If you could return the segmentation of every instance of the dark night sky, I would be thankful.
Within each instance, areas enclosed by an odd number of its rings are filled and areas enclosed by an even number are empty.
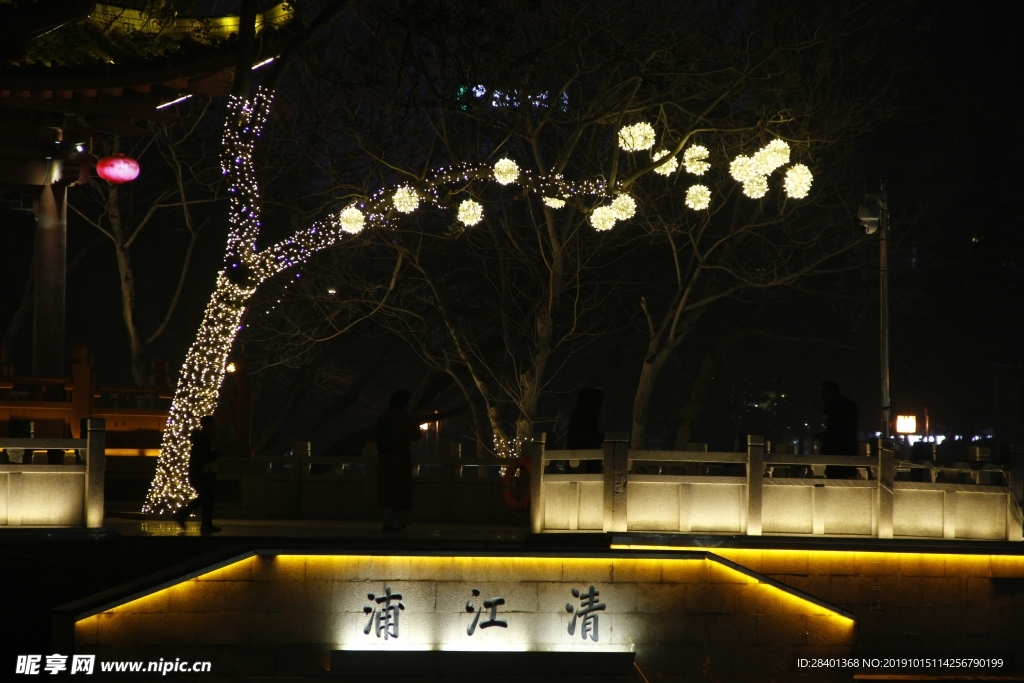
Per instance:
[[[1024,252],[1021,192],[1024,188],[1024,122],[1022,116],[1020,32],[1024,2],[920,2],[901,39],[919,60],[901,98],[905,108],[865,145],[857,163],[867,191],[886,178],[893,215],[891,343],[894,409],[928,405],[934,422],[953,433],[974,433],[994,424],[993,397],[997,379],[1020,394]],[[806,420],[812,429],[821,412],[816,385],[827,376],[835,379],[861,406],[863,429],[877,423],[877,278],[867,272],[859,305],[823,298],[795,300],[772,315],[773,330],[796,337],[823,336],[860,349],[858,353],[829,345],[750,338],[738,345],[725,361],[694,438],[728,449],[737,433],[760,430],[779,438]],[[102,384],[130,382],[114,260],[104,240],[69,277],[68,341],[89,344]],[[179,364],[205,302],[224,239],[223,207],[211,213],[212,225],[202,241],[185,303],[164,340],[153,351]],[[148,330],[159,317],[172,255],[184,242],[169,224],[157,224],[138,246],[141,316]],[[5,265],[0,271],[0,332],[5,331],[21,296],[31,248],[30,223],[24,214],[0,214],[0,247]],[[664,374],[654,399],[666,406],[663,429],[652,428],[652,437],[668,436],[670,418],[694,373],[694,358],[681,358]],[[625,374],[607,377],[606,429],[626,430],[633,389]],[[564,377],[565,388],[592,381],[599,368],[635,364],[637,352],[624,357],[619,344],[595,351],[592,365]],[[69,258],[93,238],[92,229],[73,216],[69,220]],[[746,395],[760,401],[766,392],[786,393],[772,416],[759,409],[736,410]],[[12,358],[19,375],[28,371],[29,327],[20,337]],[[358,414],[329,432],[337,434],[366,418]],[[384,376],[373,391],[384,392],[388,379]],[[568,396],[551,400],[569,405]]]

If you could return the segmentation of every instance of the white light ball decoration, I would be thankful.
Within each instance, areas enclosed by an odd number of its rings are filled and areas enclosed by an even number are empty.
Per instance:
[[[685,150],[684,155],[684,166],[687,172],[696,175],[702,175],[710,169],[710,164],[706,160],[709,156],[709,150],[705,147],[701,145],[694,145]]]
[[[601,231],[605,231],[609,230],[614,226],[616,219],[614,209],[610,206],[601,206],[594,209],[591,215],[591,223],[596,230]]]
[[[690,186],[687,190],[685,201],[686,205],[691,209],[697,211],[706,209],[710,206],[711,192],[709,188],[700,184]]]
[[[777,139],[770,142],[753,156],[754,163],[759,171],[762,175],[767,175],[786,164],[790,162],[790,148],[789,144],[782,140]]]
[[[764,197],[768,190],[767,178],[762,175],[755,175],[743,183],[743,193],[750,198],[757,199]]]
[[[744,155],[739,155],[730,163],[730,173],[735,180],[742,183],[745,183],[760,175],[757,165],[752,158]]]
[[[565,206],[565,201],[561,199],[557,198],[549,197],[543,197],[543,203],[547,206],[554,209],[559,209]]]
[[[813,180],[813,176],[808,167],[802,164],[795,164],[787,171],[784,182],[784,187],[788,196],[792,198],[804,198],[809,194],[809,190]]]
[[[655,139],[655,132],[653,128],[649,123],[644,122],[640,122],[629,126],[622,127],[618,133],[618,141],[620,146],[623,150],[632,152],[650,149],[654,145]]]
[[[615,198],[610,206],[616,220],[627,220],[635,215],[636,207],[636,202],[628,195],[623,194]]]
[[[396,209],[403,213],[410,213],[417,209],[419,204],[419,198],[416,192],[412,188],[406,187],[400,187],[395,192],[393,199],[393,203]]]
[[[483,212],[483,208],[481,204],[471,199],[466,199],[459,206],[457,217],[459,221],[467,226],[474,226],[482,220]]]
[[[678,160],[674,155],[667,161],[654,169],[656,173],[664,176],[668,176],[675,172],[679,164]],[[652,160],[657,161],[671,153],[667,150],[661,150],[653,155]]]
[[[350,206],[339,213],[339,223],[343,231],[353,234],[359,233],[364,228],[364,216],[362,212],[354,206]]]
[[[515,162],[507,158],[503,158],[495,164],[493,172],[495,180],[502,185],[507,185],[516,181],[519,175],[519,168]]]

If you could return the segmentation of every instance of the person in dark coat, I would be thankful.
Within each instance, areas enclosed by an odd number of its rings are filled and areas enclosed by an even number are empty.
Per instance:
[[[191,448],[189,462],[189,482],[197,494],[197,498],[174,513],[180,528],[185,529],[185,522],[193,509],[201,507],[202,520],[200,532],[204,534],[210,534],[222,530],[213,524],[213,509],[215,501],[216,476],[210,467],[219,456],[216,445],[217,437],[217,425],[213,416],[208,415],[201,418],[200,429],[194,430],[190,436]]]
[[[824,381],[821,386],[821,394],[824,407],[826,430],[818,435],[821,442],[821,455],[845,455],[854,456],[859,455],[858,428],[859,411],[855,402],[842,395],[836,383],[832,381]],[[857,467],[829,466],[826,469],[826,478],[857,478]]]
[[[413,502],[411,452],[409,444],[422,438],[422,432],[406,408],[411,396],[409,391],[402,389],[394,392],[390,399],[390,406],[376,420],[376,437],[378,460],[377,503],[385,512],[384,531],[398,531],[408,525]]]
[[[601,428],[600,421],[601,412],[605,395],[603,389],[594,387],[584,387],[579,392],[577,402],[577,408],[570,417],[565,446],[568,450],[583,449],[599,449],[603,447],[604,439],[604,432]],[[582,462],[584,471],[588,473],[603,473],[603,465],[601,461],[587,460]]]

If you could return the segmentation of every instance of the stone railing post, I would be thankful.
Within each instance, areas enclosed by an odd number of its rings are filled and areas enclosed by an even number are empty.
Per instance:
[[[546,433],[539,433],[534,436],[533,443],[528,445],[530,450],[529,455],[531,462],[530,487],[530,527],[531,533],[540,533],[544,531],[545,507],[543,479],[544,475],[544,457],[546,446]]]
[[[747,535],[760,536],[762,532],[762,490],[764,471],[764,436],[748,435],[747,468],[747,512],[746,531]]]
[[[1020,541],[1024,538],[1024,519],[1022,519],[1022,510],[1024,510],[1024,445],[1018,444],[1010,444],[1009,449],[1010,460],[1009,465],[1009,476],[1010,492],[1007,509],[1007,540]]]
[[[292,474],[293,512],[297,517],[301,517],[302,507],[302,479],[310,472],[311,443],[297,441],[292,444]]]
[[[85,475],[84,520],[87,528],[102,528],[104,521],[104,487],[105,465],[105,420],[96,418],[83,418],[80,423],[80,432],[86,440],[85,458],[86,471]]]
[[[876,503],[877,538],[888,539],[893,538],[893,510],[895,465],[894,454],[892,450],[885,447],[885,442],[879,439],[878,456],[878,469]]]
[[[627,518],[626,514],[629,434],[625,432],[609,432],[605,434],[604,451],[604,521],[603,528],[605,532],[627,532]]]

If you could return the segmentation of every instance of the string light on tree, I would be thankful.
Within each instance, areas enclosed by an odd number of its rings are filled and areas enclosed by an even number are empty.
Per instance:
[[[618,141],[620,146],[623,150],[632,152],[646,150],[652,148],[655,142],[655,132],[653,128],[649,123],[644,122],[640,122],[635,124],[622,127],[618,133]]]
[[[503,158],[495,164],[493,173],[496,181],[502,185],[507,185],[516,181],[519,176],[519,168],[515,162],[507,158]]]
[[[543,197],[543,203],[547,206],[554,209],[559,209],[565,206],[565,201],[561,199],[552,197]]]
[[[350,206],[339,213],[339,223],[342,231],[354,234],[358,233],[364,228],[364,216],[362,212],[354,206]]]
[[[750,178],[743,183],[743,193],[750,198],[757,199],[764,197],[768,190],[767,177],[758,174]]]
[[[693,210],[703,210],[708,208],[710,204],[711,192],[709,188],[701,184],[697,184],[688,188],[686,193],[685,202],[688,207]]]
[[[675,172],[679,164],[678,160],[674,155],[667,161],[654,169],[655,173],[665,176],[668,176]],[[652,158],[653,161],[658,161],[671,153],[667,150],[662,150],[655,153]]]
[[[809,193],[813,178],[812,174],[808,167],[802,164],[796,164],[789,168],[786,174],[784,182],[784,187],[788,196],[795,199],[805,198]]]
[[[471,199],[466,199],[459,206],[457,217],[459,221],[467,226],[474,226],[482,220],[483,212],[483,208],[481,204]]]
[[[763,175],[767,176],[790,161],[790,146],[783,140],[775,139],[760,150],[753,156],[753,162],[758,172]]]
[[[599,231],[606,231],[611,229],[614,225],[616,221],[615,210],[610,206],[599,206],[593,210],[590,220],[593,227]]]
[[[740,155],[733,160],[730,165],[730,173],[735,180],[741,183],[745,183],[760,175],[758,166],[751,157]]]
[[[393,203],[396,209],[403,213],[411,213],[418,208],[420,200],[418,195],[412,188],[406,187],[400,187],[395,192],[393,198]]]
[[[241,328],[241,319],[257,288],[270,277],[306,262],[313,254],[339,243],[345,236],[367,228],[384,229],[400,217],[392,215],[391,206],[404,215],[413,212],[423,200],[442,210],[448,210],[442,190],[464,191],[466,184],[493,180],[503,185],[515,182],[540,195],[546,207],[562,208],[569,197],[590,197],[600,201],[612,199],[610,204],[594,208],[589,219],[595,229],[605,231],[636,214],[636,200],[612,187],[603,179],[568,181],[561,174],[541,175],[522,170],[508,158],[494,164],[461,164],[436,170],[419,182],[394,189],[382,187],[364,202],[353,204],[261,250],[257,245],[260,226],[259,193],[253,162],[253,150],[267,116],[272,94],[260,87],[251,99],[232,96],[228,103],[221,163],[229,191],[229,228],[224,269],[220,272],[196,338],[185,359],[168,418],[155,475],[143,511],[163,513],[174,512],[195,496],[188,482],[189,436],[204,415],[212,414],[227,366],[227,357]],[[736,159],[730,168],[748,195],[758,199],[767,191],[766,174],[759,172],[783,157],[781,143],[763,153],[757,162],[747,156]],[[640,122],[619,131],[619,143],[630,152],[654,147],[654,128]],[[786,190],[792,198],[806,196],[811,182],[810,170],[795,164],[786,175]],[[470,226],[482,218],[482,205],[472,200],[464,200],[456,210],[457,219]],[[709,207],[710,191],[701,184],[687,190],[687,205],[694,209]],[[496,450],[505,456],[518,454],[521,443],[496,434]],[[658,168],[677,163],[674,157]]]
[[[636,207],[636,202],[628,195],[623,194],[615,198],[610,206],[616,220],[627,220],[635,215]]]
[[[702,175],[710,169],[710,163],[705,160],[709,158],[709,150],[705,147],[701,145],[693,145],[685,150],[684,155],[684,167],[687,172],[696,175]]]

